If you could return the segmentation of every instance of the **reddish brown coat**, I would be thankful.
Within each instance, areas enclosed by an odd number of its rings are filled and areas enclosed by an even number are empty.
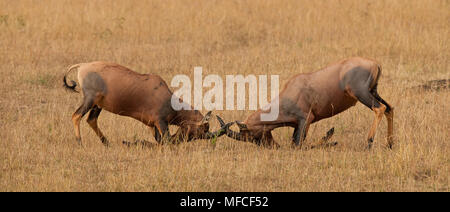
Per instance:
[[[279,101],[279,115],[277,119],[273,121],[261,121],[261,113],[266,111],[259,110],[252,114],[242,123],[238,122],[240,129],[240,133],[229,131],[228,136],[239,140],[252,141],[256,143],[271,146],[279,146],[274,142],[270,132],[277,127],[290,126],[296,129],[293,136],[293,142],[300,146],[305,138],[310,124],[335,115],[355,105],[358,100],[376,112],[376,118],[369,133],[369,147],[373,139],[376,127],[381,119],[379,114],[385,113],[388,120],[388,137],[389,145],[392,146],[393,111],[392,107],[383,100],[379,96],[376,90],[381,73],[381,66],[376,62],[372,60],[358,57],[354,57],[337,62],[315,72],[295,75],[287,83],[275,101]]]
[[[78,79],[84,99],[82,104],[73,115],[72,119],[74,123],[77,140],[81,142],[79,127],[79,123],[84,114],[91,110],[88,118],[88,122],[100,138],[104,144],[108,143],[105,137],[98,128],[97,123],[97,119],[101,110],[104,109],[108,111],[119,115],[131,117],[142,122],[148,126],[154,129],[155,139],[160,143],[163,136],[169,136],[168,126],[171,125],[181,126],[176,134],[169,139],[173,142],[183,139],[191,140],[197,138],[209,138],[222,135],[221,131],[213,133],[209,132],[209,120],[212,113],[208,113],[205,117],[197,110],[185,110],[175,111],[171,106],[172,93],[163,79],[157,75],[153,74],[140,74],[118,64],[98,61],[99,62],[84,63],[71,66],[64,77],[64,81],[66,88],[75,89],[76,83],[72,81],[73,85],[69,86],[66,81],[66,75],[73,70],[78,70]]]

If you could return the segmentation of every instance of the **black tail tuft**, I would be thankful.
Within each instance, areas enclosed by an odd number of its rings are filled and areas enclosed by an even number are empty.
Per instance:
[[[66,76],[64,76],[63,79],[63,84],[64,82],[63,86],[66,87],[64,88],[73,92],[77,92],[78,93],[77,89],[76,91],[75,88],[77,85],[77,83],[75,81],[71,80],[71,84],[70,86],[67,82]]]

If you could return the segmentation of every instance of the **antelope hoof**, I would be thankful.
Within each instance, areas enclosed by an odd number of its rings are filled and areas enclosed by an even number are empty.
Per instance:
[[[109,147],[109,141],[104,137],[102,137],[101,140],[102,144],[107,147]]]
[[[82,143],[81,138],[76,138],[77,143],[81,146],[83,146]]]
[[[294,143],[292,145],[291,143],[291,148],[297,150],[301,150],[302,148],[302,146],[300,145],[298,145]]]

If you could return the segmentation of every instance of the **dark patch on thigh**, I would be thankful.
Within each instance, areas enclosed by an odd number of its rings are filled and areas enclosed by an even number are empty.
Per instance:
[[[92,97],[96,95],[97,93],[101,93],[105,96],[107,92],[107,88],[106,84],[102,78],[98,73],[94,72],[89,72],[83,80],[83,91],[86,96],[90,96]]]
[[[284,98],[281,100],[280,107],[280,112],[289,117],[293,116],[299,119],[300,118],[305,118],[304,112],[300,109],[296,103],[290,99],[286,98]]]
[[[355,67],[346,73],[339,83],[339,86],[342,90],[346,90],[347,88],[351,88],[353,93],[357,93],[360,89],[370,90],[370,88],[369,88],[372,83],[374,79],[370,71],[362,67]]]

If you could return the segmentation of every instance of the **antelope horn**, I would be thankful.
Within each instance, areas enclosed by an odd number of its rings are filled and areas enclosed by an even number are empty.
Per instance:
[[[226,130],[226,134],[227,136],[236,140],[243,141],[247,141],[243,137],[240,132],[235,132],[233,131],[227,127]],[[222,128],[225,126],[225,123],[218,115],[217,118]],[[231,123],[230,127],[233,123],[239,123],[237,122],[231,122]],[[229,122],[228,124],[230,124]]]
[[[202,137],[206,139],[211,139],[217,137],[219,137],[227,133],[228,133],[229,129],[230,126],[234,124],[234,122],[232,122],[225,124],[223,120],[218,116],[216,114],[216,117],[219,122],[221,126],[222,127],[218,130],[214,132],[208,132]]]
[[[212,111],[209,111],[204,117],[201,121],[201,124],[208,123],[211,118],[212,114]]]
[[[239,126],[240,130],[247,130],[248,129],[247,125],[239,121],[236,121],[236,124]]]

